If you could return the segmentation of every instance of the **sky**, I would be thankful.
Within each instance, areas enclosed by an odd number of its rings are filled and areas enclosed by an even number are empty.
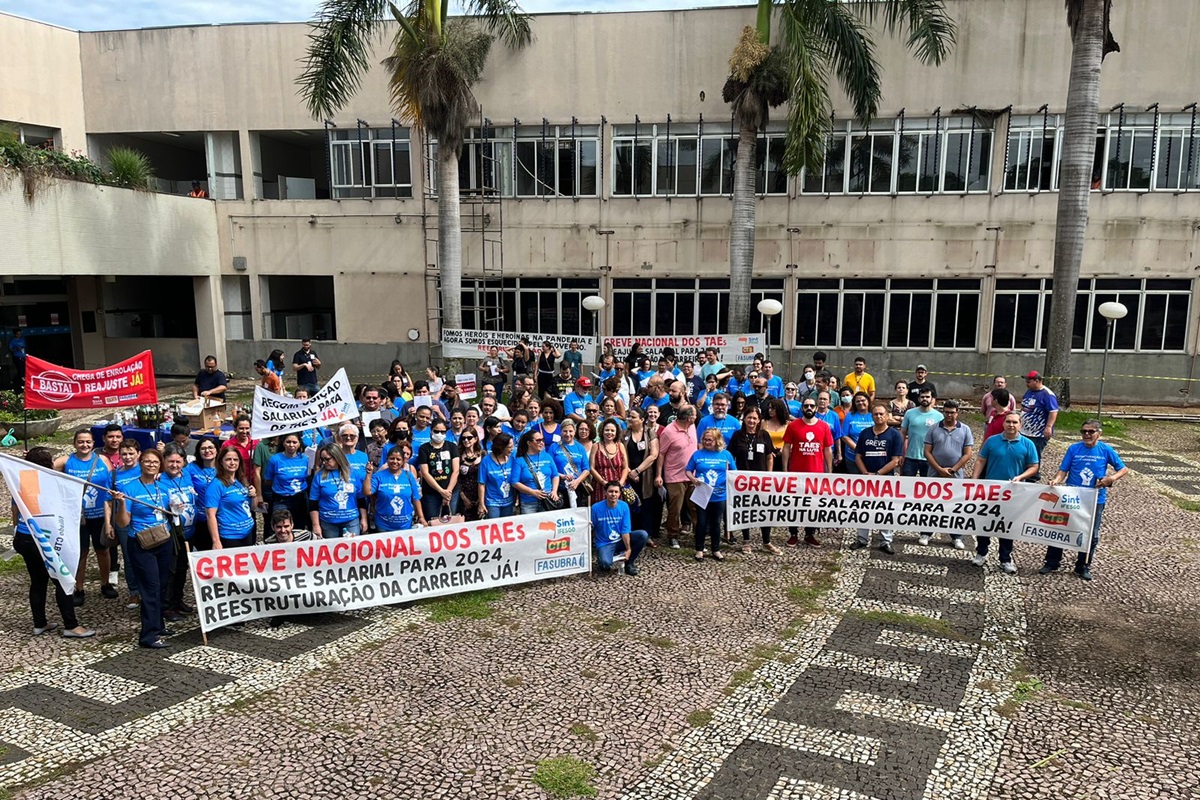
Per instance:
[[[292,22],[310,20],[319,5],[319,0],[63,0],[49,4],[41,0],[0,0],[0,11],[68,28],[89,31],[167,26],[269,21]],[[679,9],[747,4],[748,0],[523,0],[522,7],[530,13],[561,12],[595,12]]]

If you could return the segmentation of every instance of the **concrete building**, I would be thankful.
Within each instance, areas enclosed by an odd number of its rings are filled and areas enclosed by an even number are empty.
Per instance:
[[[77,33],[0,14],[0,121],[101,161],[114,144],[134,146],[153,159],[159,195],[62,182],[26,198],[18,179],[0,181],[0,328],[16,324],[15,307],[32,327],[51,328],[44,351],[89,367],[152,345],[160,371],[190,373],[209,351],[236,371],[299,336],[313,336],[327,364],[345,364],[353,374],[382,374],[392,357],[421,364],[438,353],[435,187],[430,184],[433,144],[392,118],[383,69],[373,69],[354,101],[333,120],[313,121],[304,111],[295,83],[308,32],[305,24],[256,24]],[[954,56],[941,68],[921,67],[892,38],[878,37],[885,79],[881,114],[867,131],[853,121],[841,96],[825,173],[788,178],[778,169],[783,142],[774,123],[761,139],[755,296],[782,300],[784,312],[768,322],[776,359],[799,365],[820,348],[839,366],[862,354],[881,383],[909,375],[917,362],[929,363],[939,386],[966,395],[990,373],[1016,374],[1040,366],[1049,315],[1057,172],[1070,52],[1062,6],[1039,0],[950,0],[960,33]],[[462,163],[466,326],[579,335],[593,332],[581,298],[598,292],[608,302],[599,320],[602,335],[723,333],[727,306],[730,198],[736,132],[720,95],[730,51],[752,8],[668,12],[538,15],[533,46],[516,54],[495,47],[477,95],[483,111]],[[1123,49],[1104,63],[1097,169],[1076,323],[1076,395],[1094,394],[1105,336],[1097,304],[1118,297],[1131,311],[1115,326],[1108,395],[1164,402],[1197,395],[1200,288],[1200,146],[1195,133],[1200,84],[1185,65],[1200,63],[1200,3],[1161,0],[1153,4],[1116,4],[1113,25]],[[192,179],[204,181],[213,203],[185,198]]]

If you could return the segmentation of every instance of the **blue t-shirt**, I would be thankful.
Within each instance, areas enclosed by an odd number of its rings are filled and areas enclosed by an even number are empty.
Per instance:
[[[767,391],[769,396],[782,399],[784,396],[784,383],[781,377],[777,376],[772,376],[767,383]]]
[[[64,473],[106,488],[112,488],[112,474],[103,456],[94,452],[91,460],[83,461],[73,454],[69,455],[64,465]],[[82,511],[86,519],[103,518],[105,509],[104,505],[109,499],[109,493],[93,486],[84,487]]]
[[[726,371],[725,365],[719,361],[713,364],[705,363],[700,367],[700,373],[702,378],[707,379],[710,374],[717,374]]]
[[[532,426],[532,430],[540,431],[543,435],[547,450],[558,444],[561,440],[561,427],[556,425],[552,432],[547,431],[544,421],[539,421]]]
[[[574,351],[568,349],[562,356],[562,360],[570,365],[571,375],[576,379],[581,378],[581,369],[583,358],[582,353],[576,350]]]
[[[194,532],[197,513],[197,494],[190,477],[182,471],[179,476],[173,478],[165,474],[161,475],[158,482],[164,493],[164,500],[167,504],[168,509],[179,514],[177,519],[178,523],[183,529],[185,538],[190,538]]]
[[[349,454],[345,454],[350,466],[353,481],[359,494],[361,495],[361,491],[366,479],[369,458],[366,452],[357,450]]]
[[[561,442],[550,451],[558,470],[559,474],[573,480],[581,474],[590,470],[590,462],[586,451],[580,443],[574,442],[569,446]],[[567,452],[569,451],[570,459]]]
[[[843,436],[842,429],[842,421],[834,410],[830,409],[823,414],[817,411],[815,418],[824,421],[830,428],[832,434],[835,441],[839,439]]]
[[[205,509],[216,509],[217,529],[216,533],[220,538],[244,540],[254,529],[255,523],[251,512],[249,492],[247,486],[237,481],[228,486],[219,479],[215,479],[207,486],[204,503]]]
[[[647,381],[656,374],[656,370],[638,370],[634,373],[639,388],[644,387]]]
[[[1050,412],[1057,411],[1059,407],[1056,395],[1048,388],[1043,386],[1039,391],[1027,390],[1023,397],[1021,414],[1023,435],[1033,437],[1042,437],[1048,422]]]
[[[726,450],[715,451],[697,450],[690,457],[686,468],[688,472],[696,475],[700,480],[713,488],[711,501],[724,501],[726,497],[726,472],[730,469],[736,469],[736,465],[732,455]]]
[[[1010,480],[1024,471],[1030,466],[1039,462],[1039,457],[1033,442],[1024,435],[1018,435],[1017,440],[1009,440],[1003,435],[992,435],[985,441],[978,456],[986,461],[982,477],[991,480]]]
[[[908,433],[907,447],[905,453],[906,458],[925,461],[924,446],[930,429],[941,424],[944,418],[941,412],[931,408],[928,412],[922,412],[921,408],[917,407],[906,411],[901,424],[901,430]]]
[[[413,455],[410,459],[408,463],[415,465],[421,446],[431,440],[432,430],[432,426],[428,426],[422,430],[415,427],[411,428],[411,443]]]
[[[26,350],[26,339],[22,336],[12,336],[9,341],[9,348],[11,356],[15,359],[24,359],[27,357]]]
[[[600,370],[597,375],[601,387],[605,381],[616,376],[617,372],[615,366],[613,368],[603,369]],[[573,374],[578,378],[578,373],[573,370]]]
[[[206,497],[208,485],[215,479],[216,473],[215,467],[202,467],[197,463],[188,464],[184,469],[184,474],[188,476],[193,485],[198,501],[202,502]]]
[[[340,473],[320,469],[313,476],[309,492],[309,500],[318,503],[319,520],[339,524],[349,522],[358,517],[357,499],[361,491],[362,483],[355,483],[353,477],[348,481],[343,480]]]
[[[794,399],[790,400],[784,400],[792,417],[798,417],[802,415],[802,401],[799,399]],[[836,414],[834,416],[836,419]]]
[[[563,404],[564,416],[569,416],[576,415],[580,417],[584,417],[584,410],[587,404],[593,401],[590,394],[579,395],[578,392],[574,390],[566,394],[563,400]]]
[[[727,414],[723,419],[719,420],[711,414],[701,419],[696,428],[696,437],[698,442],[702,440],[704,432],[711,428],[717,428],[724,439],[727,447],[736,432],[741,429],[741,423],[737,418]]]
[[[841,427],[841,437],[849,437],[856,443],[861,432],[866,429],[873,427],[874,423],[871,414],[866,412],[847,414]]]
[[[381,531],[391,531],[406,530],[412,527],[416,503],[421,499],[421,492],[417,480],[406,468],[398,474],[393,474],[388,470],[373,473],[371,477],[371,488],[374,499],[374,518],[376,527]]]
[[[270,482],[272,491],[275,495],[289,497],[301,494],[307,490],[308,464],[308,459],[301,451],[294,456],[289,458],[285,453],[276,453],[269,460],[264,470],[263,480]]]
[[[1126,465],[1114,449],[1103,441],[1098,441],[1091,449],[1083,442],[1074,443],[1068,448],[1060,466],[1060,470],[1067,473],[1066,485],[1090,488],[1098,488],[1098,504],[1102,505],[1106,503],[1107,487],[1097,487],[1097,481],[1105,476],[1110,465],[1115,470],[1123,469]],[[992,436],[987,441],[998,437]]]
[[[882,434],[876,434],[873,426],[862,431],[858,436],[856,455],[860,457],[865,464],[867,472],[871,474],[877,473],[896,457],[904,454],[904,445],[903,438],[899,431],[888,425]]]
[[[547,452],[535,455],[531,453],[526,456],[516,458],[516,463],[513,469],[512,480],[513,484],[520,483],[533,490],[540,490],[548,493],[552,491],[554,478],[558,476],[558,469],[553,459]],[[535,470],[538,477],[533,474]]]
[[[155,525],[167,523],[167,515],[162,511],[167,505],[167,494],[157,480],[148,485],[139,479],[127,483],[121,491],[126,495],[125,505],[131,516],[129,531],[131,536]],[[142,501],[136,503],[134,499]]]
[[[511,484],[514,465],[514,456],[510,455],[505,462],[499,463],[490,453],[483,457],[480,463],[478,482],[485,486],[485,504],[490,508],[494,508],[511,506],[514,501]]]
[[[593,541],[597,547],[618,542],[624,534],[630,533],[632,529],[631,516],[628,504],[622,500],[618,500],[615,507],[610,507],[606,501],[602,501],[593,505],[591,509],[591,518],[593,529]]]
[[[140,466],[136,464],[130,467],[120,467],[115,470],[112,479],[112,485],[115,490],[124,492],[127,485],[139,479],[141,472]]]

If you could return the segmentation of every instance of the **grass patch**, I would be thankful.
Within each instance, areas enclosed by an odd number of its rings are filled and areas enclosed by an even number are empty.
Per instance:
[[[676,646],[676,643],[671,639],[667,637],[653,636],[649,636],[644,639],[649,644],[666,649],[672,648]]]
[[[712,711],[705,709],[692,712],[688,715],[686,719],[687,724],[691,727],[696,728],[702,727],[710,722],[713,716]]]
[[[825,561],[818,570],[809,576],[807,585],[795,584],[789,586],[785,589],[785,593],[789,600],[801,607],[803,614],[816,613],[822,610],[823,606],[821,602],[826,594],[836,585],[836,575],[840,570],[840,565],[835,557]]]
[[[967,639],[959,633],[946,621],[923,615],[909,614],[890,611],[866,610],[850,610],[849,615],[867,621],[895,625],[906,625],[916,627],[945,638],[960,640]]]
[[[17,556],[7,559],[0,559],[0,575],[16,573],[25,571],[25,563],[22,557]]]
[[[584,669],[580,670],[580,675],[585,678],[592,679],[598,677],[598,671],[588,668]]]
[[[1099,709],[1091,703],[1067,698],[1057,697],[1056,696],[1055,701],[1064,706],[1087,711],[1098,711]]]
[[[1096,417],[1094,410],[1089,411],[1073,410],[1060,410],[1055,423],[1055,434],[1058,439],[1067,438],[1072,442],[1080,440],[1078,432],[1083,423]],[[1102,428],[1104,436],[1121,436],[1126,435],[1128,431],[1125,421],[1106,416],[1102,421]],[[1061,429],[1063,434],[1058,433]]]
[[[615,618],[611,618],[595,625],[596,630],[606,633],[615,633],[629,626],[625,621]]]
[[[562,756],[538,761],[531,781],[555,798],[590,797],[597,795],[597,791],[592,782],[595,776],[595,770],[593,766],[577,758],[570,756]]]
[[[582,739],[588,741],[597,741],[599,737],[596,732],[587,725],[581,722],[577,722],[569,728],[569,733]]]
[[[457,618],[462,618],[479,620],[489,617],[495,612],[492,604],[501,599],[502,593],[499,589],[486,589],[432,600],[428,603],[430,621],[442,622]]]
[[[1200,501],[1196,501],[1175,497],[1171,497],[1171,500],[1174,505],[1182,510],[1190,512],[1200,512]]]
[[[1011,696],[995,708],[1001,715],[1011,718],[1015,715],[1021,705],[1033,699],[1044,690],[1044,682],[1039,678],[1026,672],[1023,666],[1018,666],[1010,673],[1010,677],[1015,683]]]
[[[511,688],[516,688],[522,686],[524,683],[524,679],[519,676],[509,676],[502,679],[502,683]]]

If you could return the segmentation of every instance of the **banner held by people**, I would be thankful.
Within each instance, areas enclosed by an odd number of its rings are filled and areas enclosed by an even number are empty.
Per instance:
[[[272,393],[260,386],[255,388],[253,407],[251,435],[255,438],[273,437],[314,428],[332,426],[359,417],[359,412],[347,374],[342,367],[313,397],[299,400]]]
[[[522,338],[526,338],[536,347],[548,340],[556,350],[566,353],[571,343],[576,343],[583,353],[595,353],[596,341],[595,337],[537,333],[531,333],[443,328],[441,334],[442,356],[447,357],[482,359],[487,356],[490,347],[497,347],[503,350],[516,346]]]
[[[686,358],[693,358],[710,348],[716,349],[718,361],[728,364],[741,364],[753,362],[754,354],[765,351],[765,340],[761,334],[708,334],[710,335],[605,337],[603,343],[606,349],[611,348],[615,359],[624,361],[635,342],[641,345],[641,353],[650,359],[654,366],[665,347],[672,348],[680,362]]]
[[[738,472],[729,473],[726,517],[729,531],[778,526],[844,527],[961,535],[985,535],[1085,552],[1090,545],[1097,495],[1096,489],[1017,482],[885,476],[797,473]]]
[[[196,603],[203,631],[260,618],[350,610],[589,572],[591,565],[591,535],[588,509],[568,509],[499,519],[457,523],[344,538],[264,545],[216,551],[194,551],[189,554]]]
[[[5,454],[0,454],[0,469],[19,514],[37,545],[50,576],[58,581],[68,596],[75,592],[75,578],[80,556],[80,520],[85,482],[75,478]]]
[[[113,408],[158,403],[158,398],[151,350],[147,350],[135,356],[115,364],[95,369],[80,370],[59,366],[30,355],[26,360],[26,386],[25,407],[29,409],[60,409]]]

